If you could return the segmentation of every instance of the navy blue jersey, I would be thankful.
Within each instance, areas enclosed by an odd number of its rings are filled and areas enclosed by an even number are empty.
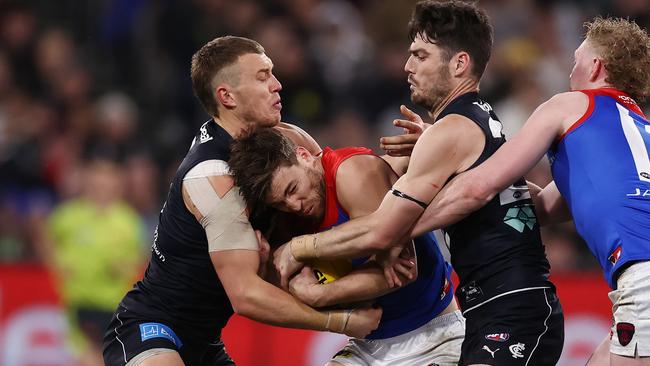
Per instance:
[[[586,114],[563,135],[549,153],[555,182],[566,201],[573,216],[577,231],[584,239],[604,270],[605,277],[611,289],[616,289],[616,271],[630,261],[650,260],[650,124],[632,98],[621,92],[613,89],[582,90],[589,98],[589,106]]]
[[[460,282],[456,295],[464,312],[498,295],[532,288],[552,286],[548,281],[549,267],[542,242],[533,204],[524,179],[520,178],[515,184],[494,197],[487,205],[469,215],[462,220],[444,229],[448,236],[452,266],[459,276]],[[486,160],[506,141],[502,131],[502,126],[490,105],[479,98],[478,93],[473,92],[462,95],[453,100],[438,116],[437,120],[452,114],[463,116],[475,123],[482,131],[485,136],[485,146],[480,156],[470,168],[474,167]]]
[[[366,339],[385,339],[406,333],[422,326],[437,316],[449,305],[453,298],[453,290],[450,277],[451,273],[451,266],[445,261],[432,233],[426,233],[414,239],[415,245],[418,270],[418,278],[411,283],[397,290],[378,298],[375,303],[384,310],[378,328],[368,335]],[[338,202],[336,191],[336,173],[340,164],[351,156],[362,154],[372,154],[371,150],[364,148],[347,148],[336,150],[326,148],[323,152],[322,161],[325,178],[325,185],[326,205],[324,218],[320,226],[320,231],[326,230],[349,220],[349,216]],[[359,258],[352,261],[354,266],[359,266],[366,262],[367,258]]]
[[[182,181],[188,171],[201,162],[208,160],[228,161],[231,136],[211,119],[200,127],[187,154],[177,171],[171,184],[167,199],[159,216],[159,222],[154,236],[151,259],[144,276],[122,300],[122,305],[134,314],[167,324],[174,329],[186,329],[211,339],[218,334],[233,313],[233,309],[216,273],[210,258],[207,239],[205,231],[195,217],[185,206],[182,195]]]

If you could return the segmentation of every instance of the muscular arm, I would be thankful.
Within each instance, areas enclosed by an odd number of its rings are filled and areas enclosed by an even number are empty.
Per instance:
[[[418,200],[426,203],[432,200],[446,181],[451,175],[468,167],[477,159],[484,146],[484,135],[477,125],[465,118],[457,115],[448,115],[426,130],[418,141],[413,151],[409,168],[406,174],[395,183],[394,188],[401,191]],[[384,198],[379,208],[373,213],[359,219],[353,220],[323,233],[315,234],[315,250],[301,250],[301,240],[309,246],[313,237],[293,238],[291,246],[295,259],[304,260],[312,257],[325,258],[344,258],[372,254],[400,244],[409,237],[412,227],[424,210],[421,206],[411,201],[388,193]]]
[[[556,95],[536,109],[524,126],[513,138],[502,146],[494,155],[474,169],[460,175],[447,184],[431,203],[420,219],[412,235],[447,226],[458,221],[487,203],[499,192],[529,171],[540,159],[556,139],[584,114],[588,106],[588,97],[581,92],[571,92]]]
[[[287,293],[260,278],[258,274],[260,267],[260,255],[257,249],[258,245],[256,236],[241,235],[247,222],[241,222],[242,214],[245,214],[243,202],[238,206],[232,203],[221,203],[218,214],[214,215],[205,200],[217,198],[196,191],[198,186],[184,182],[183,187],[183,198],[186,206],[205,227],[209,245],[211,261],[235,312],[252,319],[274,325],[319,330],[330,330],[350,334],[364,335],[373,328],[373,317],[377,315],[363,311],[344,320],[344,315],[337,316],[336,323],[330,321],[335,317],[329,312],[319,312],[305,305]],[[224,198],[235,188],[232,176],[208,176],[209,184],[218,197]],[[211,227],[210,225],[228,223],[220,221],[212,221],[211,216],[226,217],[232,218],[232,223],[222,228]],[[234,225],[235,231],[230,231]],[[248,223],[248,229],[252,231]]]
[[[324,330],[327,319],[326,313],[319,312],[309,307],[282,290],[263,280],[257,275],[259,264],[259,256],[256,251],[238,250],[230,250],[218,252],[211,252],[210,256],[216,271],[236,313],[254,320],[273,325],[286,327]]]
[[[307,304],[314,307],[321,307],[352,303],[375,299],[398,289],[398,287],[391,287],[384,275],[383,269],[374,261],[370,261],[346,275],[332,282],[321,284],[316,281],[309,267],[293,279],[290,284],[291,293]],[[409,279],[398,273],[402,283],[408,283],[417,277],[417,265],[414,261],[410,268],[414,277]],[[409,252],[414,254],[415,250],[412,243],[409,248]],[[415,258],[410,254],[409,258]],[[406,259],[399,259],[406,262]],[[408,259],[413,261],[416,259]]]
[[[339,202],[349,215],[352,220],[370,214],[376,210],[385,194],[397,178],[395,174],[385,162],[373,155],[358,155],[349,158],[339,167],[336,178],[337,196]],[[302,286],[298,285],[292,286],[292,292],[308,304],[317,307],[356,302],[376,298],[397,289],[389,285],[380,266],[372,260],[359,268],[333,282],[324,284],[302,281]],[[417,277],[416,266],[413,261],[411,267],[412,281]],[[415,261],[414,248],[410,247],[409,251],[411,260]],[[410,280],[402,277],[402,282],[406,284]]]

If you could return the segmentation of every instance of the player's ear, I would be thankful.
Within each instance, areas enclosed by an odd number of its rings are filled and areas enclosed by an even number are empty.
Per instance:
[[[230,89],[230,87],[224,84],[220,84],[214,89],[215,97],[219,103],[223,105],[227,108],[233,108],[237,106],[236,101]]]
[[[466,52],[462,51],[457,53],[451,58],[450,62],[451,74],[456,77],[460,76],[469,71],[470,65],[470,55]]]
[[[598,78],[604,70],[604,65],[601,59],[597,58],[594,58],[592,64],[591,71],[590,69],[589,81],[593,82],[594,81],[598,79]]]
[[[298,158],[305,161],[310,161],[314,158],[313,157],[309,151],[304,147],[300,146],[297,146],[295,150]]]

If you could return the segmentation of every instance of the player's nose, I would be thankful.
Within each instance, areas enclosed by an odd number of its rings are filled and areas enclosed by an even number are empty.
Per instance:
[[[289,199],[286,203],[287,207],[293,212],[300,212],[302,209],[302,201],[293,199]]]

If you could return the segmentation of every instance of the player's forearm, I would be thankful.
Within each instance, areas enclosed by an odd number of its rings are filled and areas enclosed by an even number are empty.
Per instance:
[[[371,214],[340,225],[332,229],[316,234],[305,235],[295,238],[291,242],[291,252],[296,260],[303,261],[317,258],[322,259],[330,259],[351,258],[371,255],[390,246],[388,240],[377,235],[375,215]]]
[[[377,267],[370,267],[357,270],[335,281],[321,285],[313,286],[314,293],[311,300],[308,304],[315,307],[321,307],[352,303],[375,299],[397,289],[397,287],[389,287],[382,270]]]
[[[318,330],[325,330],[328,316],[326,312],[322,312],[315,310],[304,304],[289,294],[274,286],[260,279],[251,284],[241,291],[237,297],[231,300],[235,312],[250,319],[271,325],[285,327]]]
[[[496,193],[496,189],[488,189],[488,187],[482,185],[472,186],[461,174],[448,183],[436,196],[419,219],[411,234],[411,239],[420,235],[426,232],[446,227],[459,221],[465,217],[483,206],[492,199]]]

